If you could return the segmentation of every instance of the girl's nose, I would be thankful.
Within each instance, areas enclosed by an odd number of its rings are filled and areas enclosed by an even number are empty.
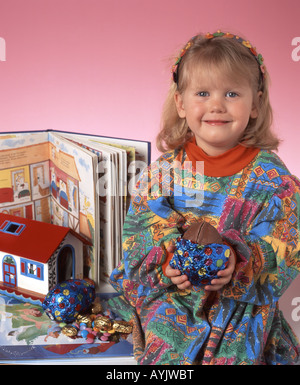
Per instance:
[[[226,110],[225,104],[223,99],[220,97],[213,97],[210,102],[210,112],[213,113],[224,113]]]

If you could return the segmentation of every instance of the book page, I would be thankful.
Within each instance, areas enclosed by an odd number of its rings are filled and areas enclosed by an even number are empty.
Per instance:
[[[97,272],[99,248],[98,239],[99,214],[98,202],[95,189],[96,179],[97,156],[76,144],[69,141],[56,132],[49,132],[49,145],[50,149],[49,158],[49,163],[51,183],[50,187],[51,191],[51,213],[52,223],[58,225],[68,227],[91,241],[92,245],[88,247],[85,257],[84,263],[85,267],[85,274],[98,283],[98,270]]]
[[[50,189],[49,166],[49,153],[48,132],[38,132],[36,133],[22,133],[0,134],[0,212],[8,214],[41,221],[51,223],[50,210]]]
[[[118,203],[117,199],[118,195],[118,178],[116,164],[116,156],[115,149],[109,146],[89,141],[87,136],[79,134],[70,135],[66,133],[64,137],[77,143],[98,156],[96,190],[99,202],[99,219],[100,229],[98,237],[100,241],[100,250],[98,267],[99,275],[99,279],[107,282],[110,275],[115,266],[115,256],[118,250],[116,238],[118,229],[116,227],[116,218],[119,214]]]

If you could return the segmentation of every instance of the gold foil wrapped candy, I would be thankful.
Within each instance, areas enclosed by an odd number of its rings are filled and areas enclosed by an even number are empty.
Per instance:
[[[131,334],[133,328],[130,323],[122,320],[114,320],[109,310],[105,310],[104,314],[108,313],[110,315],[103,315],[103,309],[101,303],[96,302],[89,308],[89,312],[84,314],[78,314],[76,317],[76,321],[72,324],[61,323],[60,326],[61,333],[72,339],[79,338],[86,339],[87,343],[95,343],[96,335],[100,343],[107,342],[119,342],[120,338],[124,334]],[[89,327],[92,331],[86,331]]]
[[[112,324],[109,318],[108,318],[104,316],[98,316],[94,321],[94,327],[95,327],[103,331],[106,331],[111,329]]]
[[[80,313],[77,317],[77,321],[80,323],[85,323],[88,328],[90,328],[92,325],[92,321],[90,317],[91,316],[85,315],[80,315]]]
[[[71,325],[67,325],[63,327],[61,331],[63,334],[69,337],[73,337],[76,336],[78,331],[77,328]]]
[[[115,320],[113,324],[113,329],[117,332],[121,333],[130,334],[132,331],[132,325],[129,323],[125,321],[120,321],[122,320],[117,321]]]

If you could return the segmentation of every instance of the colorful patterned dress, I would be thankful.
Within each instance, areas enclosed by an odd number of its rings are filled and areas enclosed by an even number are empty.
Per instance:
[[[133,323],[134,354],[139,364],[165,364],[258,365],[296,364],[299,360],[299,344],[295,335],[279,310],[278,301],[300,270],[299,214],[300,206],[300,184],[298,179],[291,175],[277,155],[269,151],[245,152],[244,156],[239,153],[242,146],[238,146],[223,157],[220,167],[212,172],[205,172],[211,168],[210,159],[204,159],[204,176],[194,167],[190,167],[194,156],[187,147],[166,153],[142,173],[133,196],[124,226],[123,237],[124,258],[111,275],[111,284],[121,295],[110,300],[110,307],[124,319]],[[226,241],[234,248],[237,258],[235,270],[231,282],[216,292],[208,292],[201,287],[193,286],[187,290],[180,290],[162,273],[162,266],[167,257],[166,249],[188,226],[202,217],[215,227]],[[227,165],[230,172],[226,172]]]

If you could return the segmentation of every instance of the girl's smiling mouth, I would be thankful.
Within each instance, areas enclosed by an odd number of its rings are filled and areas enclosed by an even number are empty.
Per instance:
[[[223,125],[229,123],[230,123],[230,121],[224,120],[204,120],[202,121],[210,125]]]

